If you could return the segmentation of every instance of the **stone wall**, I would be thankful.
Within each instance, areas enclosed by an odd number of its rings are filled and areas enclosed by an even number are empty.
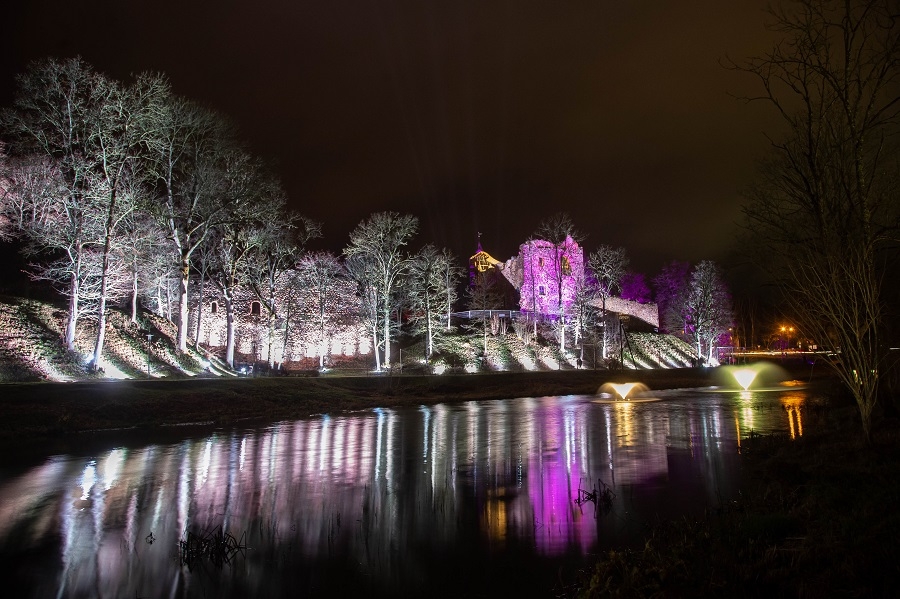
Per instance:
[[[574,300],[578,282],[583,281],[584,273],[583,250],[571,237],[567,237],[564,243],[559,246],[545,240],[532,240],[521,245],[519,255],[507,263],[510,271],[507,278],[519,291],[520,297],[519,302],[521,311],[548,315],[559,315],[559,302],[561,297],[563,309],[567,311]]]
[[[659,324],[658,308],[655,303],[642,304],[637,302],[622,299],[618,297],[611,297],[606,300],[606,309],[615,313],[630,315],[658,328]],[[594,305],[598,307],[602,306],[602,300],[595,300]]]
[[[290,365],[318,357],[321,349],[329,359],[371,354],[371,338],[356,313],[355,285],[348,281],[341,281],[329,296],[324,316],[324,327],[320,326],[318,298],[312,289],[302,286],[283,286],[284,291],[276,299],[272,348],[273,361]],[[236,361],[246,362],[269,361],[269,313],[257,296],[247,289],[238,289],[234,303]],[[200,343],[214,352],[225,351],[227,327],[226,305],[220,290],[208,284],[203,292],[203,307],[200,328]],[[199,289],[194,289],[189,321],[189,339],[194,339],[197,329]]]

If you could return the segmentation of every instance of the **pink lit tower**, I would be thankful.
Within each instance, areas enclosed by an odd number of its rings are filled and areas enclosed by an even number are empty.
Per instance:
[[[578,282],[584,279],[584,266],[583,249],[568,235],[564,242],[558,245],[546,240],[531,240],[521,245],[519,255],[509,261],[505,274],[520,291],[520,309],[524,312],[549,316],[554,316],[567,313],[575,297]],[[558,308],[562,302],[563,312]]]

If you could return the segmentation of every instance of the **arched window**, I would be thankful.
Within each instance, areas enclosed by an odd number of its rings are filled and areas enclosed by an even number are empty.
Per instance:
[[[210,305],[210,311],[212,314],[216,314],[218,309],[218,302],[216,301],[212,301]]]
[[[261,313],[261,306],[260,302],[256,301],[252,301],[250,307],[250,314],[252,315],[259,316]]]
[[[563,255],[561,258],[561,271],[563,275],[571,275],[571,266],[568,257]]]
[[[545,286],[539,286],[539,295],[543,296],[546,292]]]

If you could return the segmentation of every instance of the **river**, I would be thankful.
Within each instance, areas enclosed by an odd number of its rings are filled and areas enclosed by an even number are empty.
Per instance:
[[[0,561],[6,587],[21,597],[179,597],[435,596],[560,595],[594,554],[640,542],[647,527],[659,519],[700,514],[733,498],[740,480],[739,446],[751,431],[803,436],[809,391],[796,386],[737,393],[711,389],[656,391],[651,402],[600,402],[593,396],[524,398],[366,411],[280,423],[268,427],[183,433],[178,439],[137,440],[127,432],[88,441],[59,455],[37,455],[0,469]]]

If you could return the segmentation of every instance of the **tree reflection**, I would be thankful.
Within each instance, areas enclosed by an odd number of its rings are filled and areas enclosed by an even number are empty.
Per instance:
[[[0,545],[56,544],[61,559],[46,564],[49,576],[27,581],[32,596],[100,593],[109,596],[154,596],[202,588],[219,596],[308,594],[312,584],[322,584],[322,564],[356,564],[346,578],[378,592],[412,592],[431,563],[454,556],[485,572],[484,562],[524,548],[538,558],[587,553],[628,541],[656,517],[675,517],[716,504],[736,488],[736,450],[741,435],[768,427],[802,436],[805,390],[779,393],[719,394],[674,393],[659,402],[642,404],[597,404],[579,397],[526,399],[388,409],[285,423],[264,429],[220,433],[171,445],[112,450],[94,459],[59,457],[0,484]],[[217,529],[238,539],[245,535],[248,552],[239,565],[211,573],[200,567],[191,571],[172,558],[172,549],[189,534],[200,537]],[[579,489],[611,488],[609,510],[587,510],[574,503]]]

